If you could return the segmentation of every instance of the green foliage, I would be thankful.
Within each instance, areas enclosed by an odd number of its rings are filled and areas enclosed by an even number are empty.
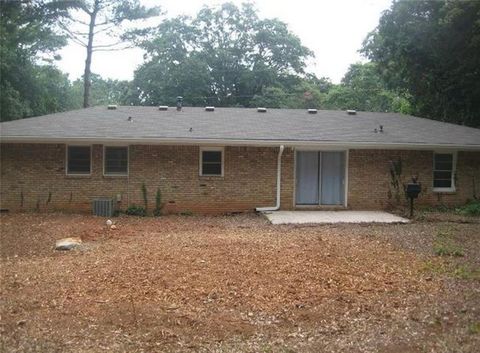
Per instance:
[[[480,334],[480,320],[469,325],[468,330],[470,334]]]
[[[93,52],[98,51],[103,51],[120,50],[132,47],[137,38],[145,36],[149,33],[149,29],[143,26],[139,27],[141,21],[154,16],[158,15],[160,11],[159,7],[154,7],[148,8],[140,4],[140,0],[70,0],[63,3],[69,4],[68,8],[70,12],[68,17],[58,23],[59,28],[75,43],[86,48],[86,57],[83,80],[84,80],[83,91],[83,106],[87,107],[91,105],[90,96],[90,89],[92,84],[91,71],[91,67]],[[98,36],[103,37],[104,40],[102,44],[96,44],[95,40]],[[78,27],[82,28],[79,30],[71,30]]]
[[[157,188],[156,194],[155,197],[155,203],[154,216],[160,216],[163,206],[162,201],[162,197],[160,188]]]
[[[180,214],[182,216],[192,216],[193,214],[193,212],[189,210],[183,210],[185,211],[181,211]]]
[[[148,209],[148,200],[147,189],[145,183],[142,183],[141,189],[144,205],[144,209],[146,213]]]
[[[421,0],[413,1],[394,1],[390,9],[384,12],[377,27],[364,42],[363,53],[378,65],[378,70],[391,89],[408,92],[414,114],[430,118],[480,127],[480,83],[478,71],[480,64],[480,1]]]
[[[135,205],[132,205],[128,207],[125,212],[128,215],[145,217],[146,215],[146,210],[144,207]]]
[[[453,278],[465,280],[480,280],[480,270],[476,267],[470,265],[462,264],[457,264],[449,262],[443,261],[440,262],[436,261],[427,261],[425,264],[424,269],[427,273],[431,273],[441,275],[445,275],[449,276]]]
[[[135,101],[135,92],[130,82],[121,80],[103,79],[100,75],[92,74],[91,79],[92,83],[90,95],[90,102],[91,106],[98,106],[100,105],[105,106],[110,104],[129,105]],[[82,107],[83,103],[83,93],[84,86],[83,79],[77,79],[72,84],[71,92],[72,100],[72,106],[77,109]]]
[[[389,91],[378,73],[375,63],[368,63],[364,64],[358,63],[352,64],[342,80],[342,84],[334,86],[329,92],[323,104],[324,107],[330,109],[339,109],[343,110],[350,109],[361,111],[398,112],[406,114],[411,113],[410,105],[405,95],[398,92]]]
[[[4,1],[0,2],[0,98],[0,122],[65,110],[70,108],[71,99],[69,90],[70,84],[67,76],[51,65],[55,58],[54,51],[66,44],[65,38],[57,33],[54,25],[57,20],[66,14],[61,5],[54,1],[33,0],[28,2],[12,1]]]
[[[446,230],[440,231],[437,235],[434,241],[434,253],[438,256],[450,256],[459,257],[464,256],[464,253],[460,246],[454,241],[451,231],[447,228]]]
[[[457,208],[455,211],[460,214],[462,215],[473,216],[480,216],[480,200],[474,200],[461,207]]]
[[[139,88],[140,103],[151,105],[160,103],[174,105],[177,94],[183,96],[186,103],[190,105],[212,104],[218,106],[249,106],[253,96],[262,92],[265,87],[284,87],[282,80],[288,80],[292,74],[303,74],[306,59],[314,54],[302,45],[299,38],[289,31],[286,24],[276,19],[259,19],[252,4],[243,4],[240,8],[231,3],[226,3],[217,8],[203,7],[194,18],[182,16],[164,21],[157,29],[152,39],[143,42],[142,46],[146,51],[146,61],[135,73],[134,86]]]

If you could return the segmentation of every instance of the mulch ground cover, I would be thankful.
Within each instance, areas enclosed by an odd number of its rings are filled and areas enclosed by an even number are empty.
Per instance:
[[[103,218],[81,215],[49,214],[9,214],[1,216],[0,234],[1,274],[1,293],[0,348],[6,352],[161,352],[200,351],[211,352],[476,352],[480,342],[480,226],[476,221],[429,221],[424,219],[405,225],[331,225],[273,226],[259,215],[245,215],[214,217],[170,216],[155,218],[118,217],[114,219],[117,230],[108,230]],[[61,252],[54,250],[55,240],[67,237],[82,237],[83,245],[75,250]],[[456,256],[439,256],[436,249],[448,246],[460,249]]]

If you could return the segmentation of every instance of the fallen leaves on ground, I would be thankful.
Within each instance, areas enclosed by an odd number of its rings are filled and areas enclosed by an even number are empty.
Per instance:
[[[451,311],[457,292],[447,287],[444,278],[424,271],[430,240],[436,226],[431,224],[379,225],[271,226],[262,216],[246,215],[218,217],[190,217],[172,216],[157,218],[120,217],[115,220],[116,230],[108,229],[103,218],[80,215],[46,214],[12,214],[1,217],[2,293],[1,335],[5,351],[111,352],[149,351],[316,351],[323,350],[396,352],[432,349],[438,352],[453,350],[470,351],[479,342],[478,335],[466,335],[465,322],[477,316],[479,300],[472,296],[479,289],[477,281],[460,293],[468,297],[465,316]],[[55,240],[65,237],[82,237],[82,247],[68,252],[53,251]],[[474,225],[460,224],[460,231],[475,229]],[[451,330],[461,335],[452,337]]]

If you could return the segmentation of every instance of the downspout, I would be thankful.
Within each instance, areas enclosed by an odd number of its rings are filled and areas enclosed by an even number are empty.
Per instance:
[[[280,207],[281,184],[281,159],[284,149],[284,145],[280,145],[277,162],[277,179],[276,192],[277,190],[276,197],[276,202],[275,206],[271,207],[260,207],[256,208],[256,211],[261,212],[271,211],[275,211],[279,209]]]

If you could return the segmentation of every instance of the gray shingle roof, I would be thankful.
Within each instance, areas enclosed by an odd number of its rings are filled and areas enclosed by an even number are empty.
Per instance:
[[[1,123],[1,141],[62,141],[89,140],[93,141],[120,140],[159,142],[176,140],[188,142],[199,141],[228,140],[232,142],[250,142],[300,144],[304,143],[364,145],[398,145],[453,146],[480,149],[480,129],[472,128],[393,113],[358,112],[354,115],[349,115],[343,111],[320,111],[316,114],[308,114],[306,110],[296,109],[270,109],[265,113],[259,113],[256,109],[240,108],[216,108],[214,112],[207,112],[202,108],[184,107],[180,113],[173,108],[160,112],[157,107],[120,106],[115,110],[109,110],[105,107],[96,107]],[[382,124],[384,133],[374,132]]]

